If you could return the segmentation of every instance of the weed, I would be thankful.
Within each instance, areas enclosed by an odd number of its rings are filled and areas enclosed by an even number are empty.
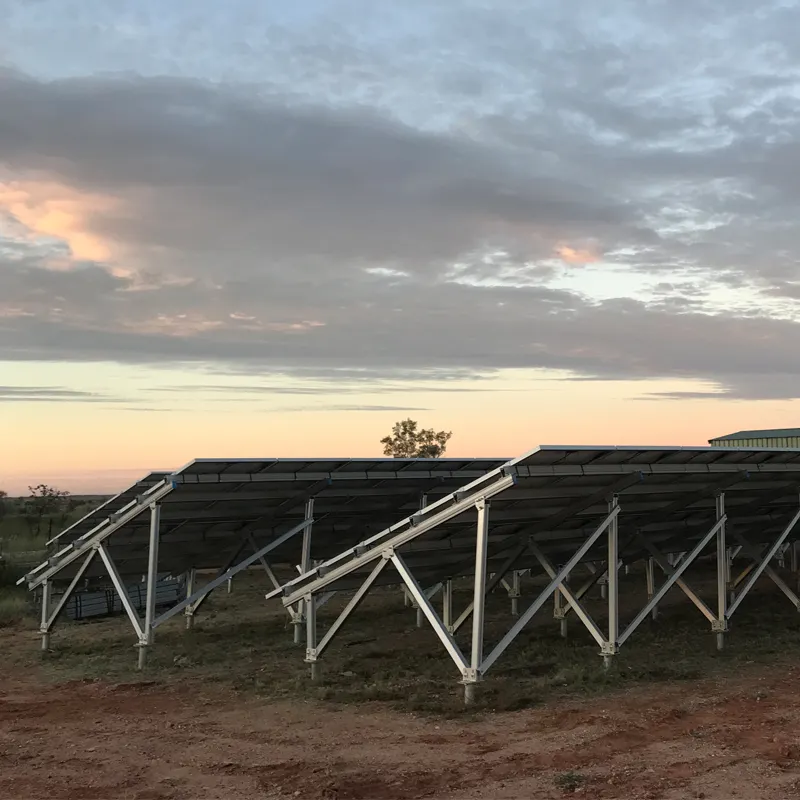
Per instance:
[[[586,780],[585,776],[578,772],[570,769],[569,771],[556,775],[554,779],[554,783],[557,788],[565,792],[575,792]]]

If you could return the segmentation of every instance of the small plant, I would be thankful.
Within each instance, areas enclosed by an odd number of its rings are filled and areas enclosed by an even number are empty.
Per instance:
[[[586,778],[580,773],[570,769],[569,771],[556,775],[554,779],[555,786],[559,789],[565,792],[574,792],[585,782]]]

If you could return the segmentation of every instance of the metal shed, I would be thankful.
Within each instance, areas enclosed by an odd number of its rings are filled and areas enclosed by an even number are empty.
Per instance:
[[[795,449],[800,448],[800,428],[784,429],[745,430],[709,440],[709,444],[714,447],[761,448],[786,448]]]

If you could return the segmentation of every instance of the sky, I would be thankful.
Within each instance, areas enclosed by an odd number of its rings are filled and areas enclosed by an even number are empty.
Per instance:
[[[374,456],[395,420],[411,416],[425,426],[454,431],[448,455],[511,457],[542,444],[704,445],[709,438],[741,429],[800,426],[800,2],[696,0],[482,0],[298,0],[283,4],[244,0],[0,0],[0,488],[15,494],[42,480],[75,492],[118,490],[151,468],[174,469],[196,457]]]

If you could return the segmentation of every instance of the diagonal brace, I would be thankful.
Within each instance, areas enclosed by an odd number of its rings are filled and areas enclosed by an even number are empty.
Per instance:
[[[580,602],[578,594],[572,591],[566,583],[562,582],[557,587],[575,613],[583,623],[598,645],[603,646],[605,638],[595,622]],[[531,542],[530,549],[551,580],[558,574],[552,564],[536,544]]]
[[[755,560],[736,579],[733,583],[734,590],[753,570],[764,554],[766,547],[758,547],[749,543],[742,534],[735,530],[731,531],[732,535],[740,544],[737,550],[748,553],[755,556]],[[764,570],[764,574],[772,580],[775,584],[786,596],[795,608],[800,609],[800,599],[786,584],[779,574],[768,564]]]
[[[530,620],[567,576],[584,557],[595,543],[616,519],[620,511],[620,506],[616,505],[576,552],[558,572],[548,585],[515,624],[482,662],[480,669],[481,675],[485,673],[521,632]]]
[[[768,549],[760,562],[751,572],[748,579],[731,603],[727,611],[727,618],[730,618],[746,596],[760,576],[765,570],[780,547],[790,534],[800,519],[800,509],[793,517],[775,541]]]
[[[192,606],[196,609],[198,605],[198,601],[207,595],[230,578],[247,568],[267,553],[277,548],[286,541],[300,532],[313,522],[313,520],[305,520],[262,547],[253,554],[219,575],[214,579],[200,588],[191,595],[165,612],[153,621],[152,627],[156,628],[175,615],[181,612],[188,606]]]
[[[319,657],[347,619],[358,607],[389,561],[383,557],[376,565],[337,618],[330,627],[327,632],[317,645],[313,656]]]
[[[725,525],[727,518],[724,514],[697,544],[681,561],[679,565],[665,581],[648,602],[619,636],[618,644],[622,645],[658,604],[674,584],[678,582],[683,574],[707,545],[717,534],[720,529]]]
[[[66,590],[53,610],[39,628],[41,633],[48,633],[59,617],[80,581],[97,554],[97,551],[92,550],[82,564]]]
[[[768,576],[785,595],[796,608],[800,609],[800,599],[796,593],[789,587],[778,573],[768,564],[764,570],[764,574]],[[760,549],[750,544],[741,533],[733,530],[731,535],[741,543],[741,550],[753,554],[757,554],[757,558],[747,571],[748,575],[761,558],[765,548]],[[739,579],[734,586],[738,585],[742,578]]]
[[[390,557],[394,565],[415,601],[428,620],[450,656],[463,675],[466,675],[469,666],[462,652],[452,636],[447,630],[419,584],[410,571],[401,556],[393,551]]]
[[[129,596],[126,588],[113,561],[110,556],[104,543],[100,543],[97,548],[100,556],[105,565],[112,583],[117,591],[123,606],[139,638],[140,642],[146,642],[146,637],[142,621],[139,616]]]
[[[675,583],[687,597],[709,621],[713,624],[717,622],[717,617],[708,606],[691,588],[680,576]],[[641,542],[651,555],[656,563],[662,571],[668,578],[672,576],[674,571],[662,553],[644,537],[639,536]]]

